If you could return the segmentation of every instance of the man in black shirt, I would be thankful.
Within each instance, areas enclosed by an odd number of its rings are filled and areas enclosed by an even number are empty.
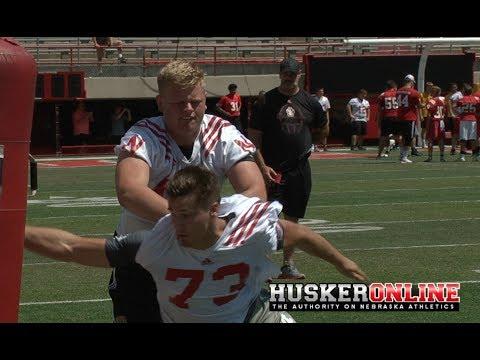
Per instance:
[[[321,105],[305,91],[299,88],[298,83],[300,76],[300,67],[297,61],[291,57],[282,61],[280,68],[280,86],[269,91],[265,95],[265,103],[261,105],[253,113],[248,135],[257,148],[256,159],[261,169],[268,187],[268,196],[270,201],[277,200],[282,204],[285,219],[297,223],[299,219],[304,217],[311,189],[311,172],[308,160],[312,144],[312,135],[319,135],[322,127],[326,124],[326,116]],[[279,278],[300,279],[306,278],[296,268],[293,261],[293,250],[284,251],[284,264]]]

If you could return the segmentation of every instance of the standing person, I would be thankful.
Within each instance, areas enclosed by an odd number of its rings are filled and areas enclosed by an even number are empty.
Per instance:
[[[369,102],[365,99],[367,95],[367,91],[364,89],[360,89],[357,94],[357,97],[353,98],[348,102],[347,107],[347,113],[350,119],[351,123],[351,129],[352,133],[351,140],[351,150],[353,151],[356,147],[360,150],[366,150],[363,146],[363,138],[367,131],[367,123],[369,119],[370,113],[370,106]]]
[[[98,62],[101,63],[105,55],[105,49],[108,47],[113,47],[117,48],[118,54],[118,63],[126,63],[125,57],[124,59],[122,49],[123,43],[120,39],[112,37],[92,37],[92,41],[96,49]]]
[[[326,123],[325,114],[319,103],[309,94],[298,86],[300,75],[300,66],[294,58],[288,58],[281,61],[279,74],[280,80],[280,85],[265,94],[265,104],[259,107],[258,111],[254,112],[248,133],[251,140],[261,152],[257,150],[256,157],[268,186],[268,197],[270,201],[277,200],[283,205],[284,219],[297,223],[299,219],[304,217],[311,190],[311,172],[308,160],[312,143],[312,132],[315,136]],[[299,272],[293,261],[293,249],[285,249],[283,265],[279,277],[291,279],[304,279],[305,275]]]
[[[85,145],[89,143],[91,132],[91,125],[94,121],[93,113],[87,111],[85,103],[83,101],[79,101],[76,105],[76,107],[72,115],[72,119],[74,140],[76,145]]]
[[[427,147],[426,134],[426,126],[425,121],[429,114],[427,109],[427,105],[433,97],[432,91],[434,84],[431,82],[425,82],[425,91],[420,95],[421,117],[421,137],[420,139],[422,148]]]
[[[433,86],[431,91],[432,97],[426,105],[427,115],[424,120],[427,132],[426,136],[428,143],[428,157],[424,162],[431,162],[433,159],[433,150],[434,142],[437,141],[440,149],[440,161],[445,162],[444,154],[445,144],[445,98],[441,96],[441,88],[437,86]]]
[[[466,149],[470,141],[472,149],[476,148],[478,136],[477,135],[477,116],[480,111],[480,99],[472,95],[473,91],[471,84],[463,84],[464,96],[456,102],[456,108],[459,119],[459,137],[461,145],[461,148]],[[465,153],[461,153],[458,161],[465,161]],[[472,154],[472,161],[478,160],[476,154]]]
[[[477,159],[480,159],[480,115],[478,116],[477,117],[477,144],[476,148],[472,151],[472,154],[476,154],[477,155]],[[473,87],[473,96],[475,96],[480,99],[480,83],[475,83]]]
[[[111,119],[112,123],[111,128],[111,144],[119,144],[120,140],[125,134],[131,123],[132,119],[130,110],[122,104],[118,104],[120,105],[115,106],[113,114]]]
[[[330,130],[329,126],[330,120],[330,115],[329,117],[331,106],[329,100],[324,94],[324,88],[319,88],[314,96],[315,99],[319,102],[323,109],[326,115],[326,119],[327,121],[320,134],[320,145],[316,144],[314,146],[314,152],[319,152],[321,148],[323,151],[327,151],[327,141]]]
[[[400,163],[412,163],[412,161],[408,159],[408,149],[411,147],[413,138],[415,133],[416,124],[420,116],[419,112],[420,104],[420,93],[414,89],[415,79],[413,75],[408,74],[404,79],[402,88],[397,89],[397,101],[398,105],[397,116],[398,120],[394,126],[394,134],[401,136],[400,143]]]
[[[242,103],[241,97],[237,92],[237,84],[231,84],[228,86],[229,94],[222,96],[216,106],[217,111],[219,112],[224,119],[229,121],[233,125],[241,132],[243,132],[241,123],[240,118]]]
[[[379,148],[378,150],[377,159],[381,159],[383,149],[387,146],[387,152],[382,156],[388,157],[389,136],[393,133],[393,123],[397,121],[397,113],[398,105],[396,96],[397,84],[392,80],[388,80],[386,84],[386,91],[380,94],[378,101],[379,107],[377,124],[380,130]]]
[[[153,278],[158,289],[157,296],[164,322],[197,323],[201,322],[220,323],[291,323],[296,322],[287,312],[269,310],[269,292],[263,289],[264,283],[277,267],[269,257],[279,249],[297,247],[334,265],[339,272],[357,281],[367,281],[367,277],[357,264],[342,254],[324,238],[307,227],[278,219],[282,208],[278,202],[264,202],[257,198],[250,198],[237,194],[220,200],[220,186],[216,175],[203,168],[191,166],[177,172],[166,188],[171,213],[158,221],[152,230],[132,233],[107,239],[85,238],[57,229],[26,226],[25,232],[25,248],[51,258],[91,266],[104,267],[123,266],[135,263],[146,269]],[[247,218],[256,219],[253,223],[243,221]]]
[[[455,83],[450,83],[448,88],[448,92],[446,96],[445,95],[448,116],[447,121],[447,131],[451,131],[451,148],[450,155],[456,155],[456,146],[458,141],[459,129],[459,116],[456,104],[458,100],[462,98],[463,96],[462,92],[458,89],[458,85]],[[465,149],[460,146],[460,154],[466,155]]]
[[[115,148],[118,159],[116,170],[116,186],[117,196],[122,209],[119,223],[116,229],[116,235],[124,235],[135,231],[151,229],[157,220],[170,213],[165,195],[166,186],[177,171],[189,165],[201,165],[214,172],[222,184],[227,177],[235,192],[266,199],[266,191],[260,170],[254,160],[255,146],[227,121],[215,116],[205,114],[206,108],[206,94],[203,71],[195,65],[185,60],[177,60],[169,63],[161,70],[157,78],[159,94],[156,99],[158,108],[162,109],[163,115],[142,120],[134,124]],[[120,322],[161,322],[159,305],[157,301],[155,284],[149,273],[139,265],[117,266],[112,273],[109,288],[109,292],[113,302],[115,321]]]

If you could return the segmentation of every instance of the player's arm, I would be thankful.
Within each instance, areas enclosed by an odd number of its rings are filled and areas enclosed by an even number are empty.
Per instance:
[[[222,108],[223,104],[223,98],[221,98],[219,102],[216,105],[216,109],[221,115],[227,119],[231,118],[230,117],[230,114]]]
[[[263,179],[262,174],[256,162],[257,161],[241,160],[231,167],[227,174],[229,180],[236,192],[249,197],[258,197],[263,200],[267,200],[267,194],[264,180]]]
[[[156,221],[168,213],[168,204],[167,200],[148,187],[150,172],[150,167],[145,161],[123,150],[119,155],[116,171],[116,190],[119,203],[124,207],[138,216],[151,221]]]
[[[105,249],[106,239],[92,238],[84,238],[60,229],[26,226],[25,231],[25,247],[29,250],[50,258],[62,261],[71,262],[75,262],[84,265],[100,267],[111,267],[105,253]]]
[[[314,232],[309,227],[284,220],[278,220],[283,230],[283,237],[284,241],[283,246],[286,248],[298,248],[311,255],[322,258],[336,267],[339,272],[349,277],[359,281],[366,281],[367,277],[354,261],[350,260],[342,254],[322,236]]]
[[[350,121],[354,121],[354,116],[353,118],[351,106],[350,104],[347,104],[346,110],[347,108],[347,113],[349,116]]]
[[[262,140],[263,132],[257,129],[252,128],[248,128],[248,136],[251,141],[256,147],[256,151],[254,155],[255,162],[256,162],[266,183],[274,182],[277,175],[273,168],[267,166],[262,155],[260,150],[262,145]]]

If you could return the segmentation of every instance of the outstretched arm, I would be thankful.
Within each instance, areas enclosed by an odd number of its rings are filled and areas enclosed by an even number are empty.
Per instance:
[[[92,238],[84,238],[60,229],[39,227],[30,226],[26,226],[25,231],[25,246],[27,249],[53,259],[70,262],[75,262],[84,265],[99,267],[110,267],[105,251],[105,247],[106,239]]]
[[[350,260],[342,254],[322,236],[314,232],[308,227],[284,220],[279,220],[281,226],[284,232],[284,248],[291,248],[296,247],[311,255],[322,258],[336,267],[339,272],[349,277],[359,281],[366,281],[367,277],[354,261]]]

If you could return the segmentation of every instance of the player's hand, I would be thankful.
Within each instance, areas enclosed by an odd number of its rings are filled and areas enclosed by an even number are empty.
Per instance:
[[[367,281],[367,277],[366,275],[359,267],[355,262],[349,259],[345,259],[342,263],[337,266],[338,271],[345,275],[346,276],[362,282],[366,282]]]
[[[262,169],[262,173],[265,179],[268,183],[276,182],[276,179],[278,175],[273,168],[270,167],[265,165]]]

